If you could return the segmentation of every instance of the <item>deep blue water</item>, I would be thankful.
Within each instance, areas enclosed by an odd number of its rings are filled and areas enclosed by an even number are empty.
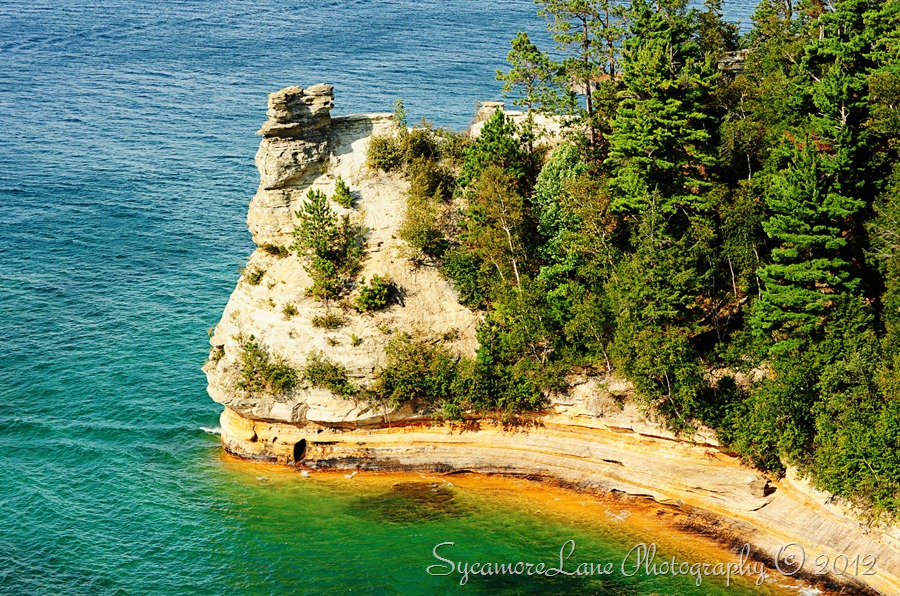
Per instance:
[[[298,2],[70,0],[0,0],[0,589],[0,593],[276,593],[320,586],[333,591],[360,584],[358,578],[332,584],[302,583],[317,571],[308,560],[302,573],[279,555],[278,528],[296,544],[306,530],[294,526],[310,516],[324,520],[325,511],[275,507],[266,487],[224,465],[217,439],[200,429],[215,426],[220,408],[208,399],[200,367],[208,350],[206,331],[219,317],[252,244],[243,219],[258,180],[253,161],[268,93],[291,84],[335,83],[336,114],[390,110],[395,99],[403,97],[412,120],[425,115],[442,125],[460,129],[470,121],[476,100],[497,98],[500,89],[493,78],[517,29],[528,28],[534,38],[543,27],[528,0],[465,0]],[[339,538],[316,535],[331,546],[319,552],[319,565],[331,560]],[[749,14],[747,5],[733,9],[736,18]]]

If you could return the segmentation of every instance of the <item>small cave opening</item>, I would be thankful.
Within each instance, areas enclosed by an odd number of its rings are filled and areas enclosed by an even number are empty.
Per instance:
[[[305,457],[307,448],[307,443],[306,439],[302,439],[294,445],[293,452],[293,459],[294,463],[298,463],[302,461]]]

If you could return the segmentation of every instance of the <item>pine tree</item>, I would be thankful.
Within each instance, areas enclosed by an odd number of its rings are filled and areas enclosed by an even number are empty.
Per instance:
[[[538,157],[530,150],[530,131],[523,130],[498,109],[485,123],[480,135],[466,150],[466,154],[458,180],[460,186],[465,187],[475,182],[484,171],[492,166],[500,167],[517,181],[521,194],[531,189],[539,168]]]
[[[703,200],[704,190],[708,187],[707,172],[715,163],[709,144],[711,124],[702,107],[706,102],[718,75],[711,58],[702,56],[694,36],[696,29],[693,14],[686,10],[684,0],[664,0],[658,4],[637,0],[632,3],[629,36],[624,45],[622,100],[617,111],[610,140],[610,154],[606,164],[615,170],[611,186],[619,195],[612,208],[627,213],[637,213],[647,208],[648,197],[655,192],[662,198],[660,208],[668,214],[688,207],[696,211],[710,208]]]
[[[863,202],[834,192],[834,181],[824,164],[831,158],[809,136],[794,148],[790,165],[772,179],[772,188],[765,198],[771,215],[763,225],[765,232],[776,244],[771,253],[772,262],[761,269],[759,275],[765,285],[752,320],[755,328],[770,335],[776,342],[776,351],[783,353],[805,344],[824,323],[837,293],[854,291],[860,281],[851,275],[850,264],[845,257],[847,238],[841,233],[848,219],[863,207]]]
[[[311,295],[324,301],[339,297],[344,288],[343,278],[352,277],[358,273],[362,254],[361,229],[346,215],[338,218],[331,207],[325,194],[317,190],[309,190],[306,200],[296,214],[301,223],[294,229],[295,241],[291,248],[306,258],[307,263],[304,267],[311,277],[314,285],[306,291]]]
[[[513,101],[514,105],[524,107],[529,113],[533,110],[556,112],[567,103],[565,99],[569,94],[561,96],[559,86],[560,66],[552,61],[550,57],[531,42],[527,33],[521,30],[511,42],[512,48],[507,57],[510,68],[509,72],[497,71],[497,80],[504,82],[502,90],[505,95],[517,92],[518,96]]]
[[[588,131],[588,137],[591,147],[597,143],[597,124],[595,120],[594,92],[597,81],[614,79],[619,71],[618,46],[624,34],[623,6],[615,0],[535,0],[542,7],[537,14],[548,19],[548,27],[559,50],[568,56],[563,63],[564,70],[571,83],[577,84],[585,98],[584,122]]]
[[[692,340],[701,329],[695,300],[709,283],[708,273],[697,266],[698,256],[703,254],[701,239],[688,232],[676,238],[666,230],[665,216],[657,207],[655,198],[651,197],[633,240],[636,249],[633,256],[623,262],[609,289],[614,295],[614,310],[617,318],[612,353],[617,364],[635,384],[640,394],[680,424],[685,424],[694,415],[699,395],[704,385],[699,356]]]

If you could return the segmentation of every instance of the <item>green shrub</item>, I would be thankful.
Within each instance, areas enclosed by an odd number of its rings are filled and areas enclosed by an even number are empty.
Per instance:
[[[519,191],[525,194],[540,168],[540,156],[528,150],[528,135],[501,111],[496,111],[485,123],[480,136],[467,147],[459,179],[460,185],[464,187],[471,185],[490,167],[499,167],[519,183]]]
[[[382,277],[375,273],[367,286],[364,279],[359,288],[359,293],[354,302],[355,307],[361,312],[365,312],[384,309],[388,304],[389,297],[391,292],[394,287],[393,283],[389,277]]]
[[[210,350],[208,357],[208,362],[217,363],[224,357],[225,353],[224,346],[213,346]]]
[[[310,190],[302,207],[296,214],[301,221],[294,231],[295,241],[291,248],[307,258],[305,268],[312,278],[314,284],[306,290],[309,295],[324,301],[337,298],[343,293],[347,280],[351,279],[358,273],[363,253],[363,229],[351,221],[348,214],[338,218],[332,209],[325,194],[317,190]]]
[[[308,356],[306,365],[303,372],[304,379],[313,387],[330,391],[336,395],[347,398],[355,396],[359,391],[358,387],[350,381],[345,367],[332,361],[319,352],[312,352]]]
[[[338,175],[336,180],[335,191],[333,198],[338,204],[346,208],[353,208],[353,197],[349,187],[340,175]]]
[[[371,169],[389,172],[400,169],[403,164],[405,151],[400,140],[395,136],[391,134],[373,135],[370,139],[366,156],[366,164]]]
[[[476,256],[462,249],[456,249],[445,253],[440,271],[448,278],[453,281],[454,286],[458,293],[460,303],[471,308],[479,308],[485,305],[489,295],[489,275],[485,271],[485,263]]]
[[[299,378],[298,372],[279,355],[272,355],[259,344],[252,334],[248,339],[239,338],[241,347],[240,378],[236,386],[251,393],[262,392],[278,395],[288,392],[296,386]]]
[[[332,312],[327,312],[325,315],[313,317],[312,324],[314,327],[333,330],[342,327],[346,322],[344,318],[340,313]]]
[[[246,281],[251,285],[256,286],[260,284],[266,272],[266,271],[255,266],[248,266],[243,270],[243,274]]]
[[[466,152],[472,141],[470,137],[465,133],[459,133],[440,128],[433,131],[437,140],[442,162],[455,169],[460,168],[465,159]]]
[[[274,256],[278,258],[282,258],[287,257],[290,253],[289,248],[284,246],[267,243],[261,246],[262,250],[268,254]]]
[[[289,318],[298,314],[298,310],[296,306],[292,303],[286,303],[282,310],[282,314],[286,317],[284,318]]]
[[[445,204],[452,198],[452,189],[455,184],[453,176],[444,168],[429,160],[420,158],[411,162],[409,170],[410,188],[407,194],[405,215],[399,230],[399,237],[406,242],[409,248],[409,258],[416,262],[439,259],[449,246],[444,232],[447,222],[447,208]]]
[[[362,344],[362,339],[355,334],[351,334],[351,346],[356,347]]]
[[[408,250],[406,256],[416,263],[439,259],[447,249],[448,241],[440,225],[443,213],[440,207],[432,200],[416,201],[408,200],[404,217],[398,232],[399,237],[407,244]]]
[[[423,158],[430,160],[438,159],[440,155],[439,150],[438,143],[433,130],[424,120],[422,126],[410,130],[405,134],[400,135],[403,157],[406,164],[411,164],[414,160]]]
[[[432,159],[424,157],[416,157],[409,162],[408,177],[410,181],[410,189],[407,195],[415,200],[424,199],[433,199],[440,203],[447,203],[452,199],[456,181],[452,173]]]
[[[368,145],[366,162],[369,168],[387,172],[404,169],[415,160],[423,158],[436,161],[440,156],[440,142],[432,126],[423,120],[421,126],[409,129],[406,122],[406,113],[401,100],[397,100],[393,120],[393,132],[386,134],[372,136]]]
[[[456,364],[453,356],[447,349],[403,333],[392,339],[385,350],[386,364],[378,373],[377,379],[372,391],[375,396],[394,408],[414,399],[421,398],[433,403],[452,399],[451,387],[455,377]]]

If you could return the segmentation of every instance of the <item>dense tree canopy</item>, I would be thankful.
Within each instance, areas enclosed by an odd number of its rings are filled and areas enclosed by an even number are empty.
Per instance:
[[[455,380],[442,384],[442,394],[457,416],[464,408],[536,409],[551,391],[565,390],[574,373],[617,373],[631,380],[641,401],[685,433],[701,423],[716,429],[721,440],[752,464],[777,473],[796,465],[819,486],[882,513],[900,510],[900,79],[900,4],[895,0],[837,0],[827,3],[762,0],[754,15],[752,31],[739,38],[735,26],[722,20],[717,0],[697,9],[682,0],[538,0],[539,12],[548,19],[549,36],[545,41],[522,32],[512,41],[509,72],[497,73],[519,106],[562,116],[567,139],[547,156],[539,150],[533,128],[496,113],[451,169],[456,180],[442,183],[454,196],[416,181],[424,164],[413,165],[407,239],[453,281],[464,304],[485,310],[477,359],[454,364]],[[726,54],[741,48],[742,68],[724,72],[718,65]]]

